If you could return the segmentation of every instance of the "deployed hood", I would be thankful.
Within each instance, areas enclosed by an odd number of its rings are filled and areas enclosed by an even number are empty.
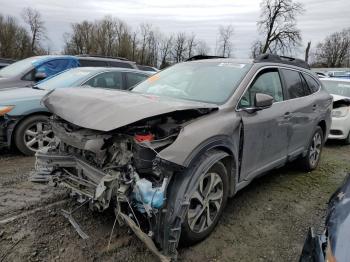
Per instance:
[[[158,96],[135,93],[126,91],[112,90],[107,90],[91,88],[81,89],[70,88],[68,89],[56,89],[48,95],[43,98],[43,102],[49,111],[57,115],[63,119],[74,124],[85,128],[103,131],[109,131],[138,121],[143,119],[176,111],[196,109],[216,109],[217,105],[191,101],[181,100]]]

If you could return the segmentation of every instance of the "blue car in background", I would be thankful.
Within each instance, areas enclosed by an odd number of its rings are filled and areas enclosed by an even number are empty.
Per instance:
[[[53,134],[48,123],[48,117],[51,115],[45,107],[40,102],[43,96],[52,90],[57,88],[74,87],[93,87],[115,89],[122,89],[126,90],[149,77],[154,73],[144,71],[122,68],[83,67],[71,69],[56,76],[43,80],[38,84],[30,88],[13,88],[0,90],[0,146],[14,146],[25,155],[32,155],[41,148],[47,145],[53,138]],[[81,92],[84,92],[84,88],[82,88]]]
[[[20,87],[31,86],[36,83],[46,78],[54,75],[68,69],[78,67],[79,65],[79,60],[74,56],[66,56],[62,55],[58,56],[53,56],[37,56],[24,59],[7,66],[0,70],[0,90],[4,88],[15,87]]]
[[[79,67],[113,67],[134,69],[138,69],[136,63],[123,58],[119,58],[85,55],[71,56],[65,55],[48,55],[44,56],[37,56],[24,59],[7,66],[0,70],[0,90],[4,88],[21,87],[29,87],[48,77],[50,77],[68,69]]]

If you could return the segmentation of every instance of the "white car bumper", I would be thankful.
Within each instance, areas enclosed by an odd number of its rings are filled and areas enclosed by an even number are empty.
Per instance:
[[[348,116],[336,118],[334,116],[332,119],[332,123],[330,133],[328,137],[330,139],[345,139],[348,137],[350,130],[350,114],[346,115]]]

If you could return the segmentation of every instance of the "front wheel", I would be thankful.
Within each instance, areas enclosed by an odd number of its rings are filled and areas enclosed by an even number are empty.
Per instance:
[[[302,158],[300,162],[303,169],[308,172],[314,170],[318,165],[323,147],[324,141],[323,132],[322,130],[318,125],[315,131],[309,144],[308,149],[306,156]]]
[[[48,117],[44,115],[34,115],[26,118],[19,123],[16,129],[14,136],[14,140],[15,144],[19,151],[28,156],[33,155],[39,150],[44,147],[48,145],[53,139],[54,135],[48,122]]]
[[[189,205],[182,225],[181,240],[182,244],[190,245],[198,242],[206,238],[214,229],[219,219],[226,204],[228,193],[228,174],[225,166],[220,160],[211,164],[208,170],[205,164],[209,162],[218,154],[222,154],[219,152],[211,152],[208,157],[202,159],[202,162],[194,172],[192,179],[195,179],[194,187],[189,191]]]

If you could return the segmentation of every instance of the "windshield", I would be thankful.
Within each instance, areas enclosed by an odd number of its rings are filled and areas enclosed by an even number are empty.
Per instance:
[[[41,84],[37,84],[36,87],[40,89],[44,89],[49,90],[62,87],[66,87],[79,86],[84,79],[89,75],[91,74],[91,71],[84,69],[79,68],[77,69],[72,69],[59,74],[50,78],[44,80],[39,83]]]
[[[339,95],[347,97],[350,97],[350,80],[349,82],[345,81],[330,81],[324,80],[322,81],[327,91],[331,94]]]
[[[33,64],[31,64],[39,58],[35,57],[32,57],[30,58],[24,59],[20,61],[13,63],[4,68],[0,70],[0,77],[4,77],[7,78],[16,76],[24,72],[26,72],[33,67]]]
[[[187,62],[175,65],[147,79],[135,87],[132,91],[147,94],[172,97],[181,99],[198,101],[210,103],[220,104],[224,103],[238,86],[240,82],[252,65],[227,62],[219,62],[209,61],[207,62]]]

